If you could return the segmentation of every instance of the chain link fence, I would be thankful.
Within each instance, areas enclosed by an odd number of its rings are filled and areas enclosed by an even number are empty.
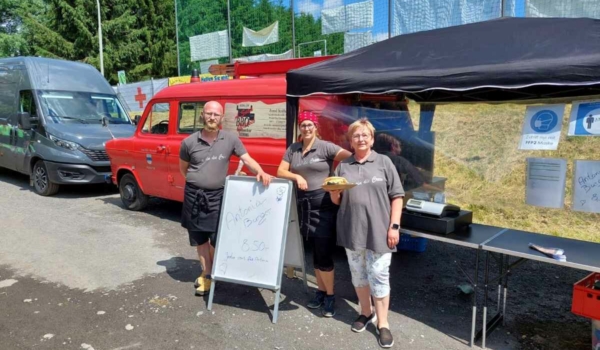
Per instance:
[[[583,17],[600,18],[600,0],[175,0],[176,7],[177,34],[179,63],[179,75],[187,75],[195,68],[206,74],[210,64],[231,62],[236,60],[256,61],[346,53],[393,36],[499,18],[503,16],[532,17]]]

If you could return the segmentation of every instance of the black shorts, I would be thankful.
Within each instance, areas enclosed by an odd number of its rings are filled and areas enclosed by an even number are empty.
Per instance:
[[[315,269],[318,270],[328,272],[334,270],[334,266],[333,255],[335,251],[336,245],[336,237],[313,237],[308,239],[312,242],[313,256],[313,264]]]
[[[188,230],[189,240],[191,246],[197,246],[202,245],[209,241],[210,239],[210,244],[214,247],[215,247],[217,234],[216,232],[210,232],[196,231]]]

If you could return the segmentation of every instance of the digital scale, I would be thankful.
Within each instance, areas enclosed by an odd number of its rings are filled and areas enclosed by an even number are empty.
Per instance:
[[[461,210],[459,206],[443,203],[437,203],[428,201],[413,199],[409,199],[403,211],[401,219],[401,226],[405,228],[412,229],[422,230],[440,234],[448,234],[459,230],[472,224],[472,211]]]

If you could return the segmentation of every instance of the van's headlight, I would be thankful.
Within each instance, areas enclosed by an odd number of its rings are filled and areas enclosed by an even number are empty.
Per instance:
[[[78,144],[74,142],[64,140],[56,137],[50,134],[48,134],[50,140],[54,142],[57,146],[65,148],[71,150],[76,150],[79,148],[79,144]]]

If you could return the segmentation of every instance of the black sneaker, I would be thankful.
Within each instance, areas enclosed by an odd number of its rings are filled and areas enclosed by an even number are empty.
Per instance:
[[[373,313],[369,316],[361,315],[356,319],[352,325],[351,330],[358,333],[364,331],[369,323],[373,323],[377,321],[376,315],[377,314]]]
[[[335,296],[333,295],[326,295],[324,300],[324,304],[322,312],[323,317],[332,317],[336,314],[335,307]]]
[[[311,309],[316,309],[320,308],[323,304],[326,296],[326,292],[318,290],[317,290],[315,294],[315,298],[308,303],[307,307]]]
[[[379,345],[383,348],[389,348],[393,346],[394,342],[393,336],[388,328],[377,328],[377,332],[379,336],[379,341],[378,339]]]

